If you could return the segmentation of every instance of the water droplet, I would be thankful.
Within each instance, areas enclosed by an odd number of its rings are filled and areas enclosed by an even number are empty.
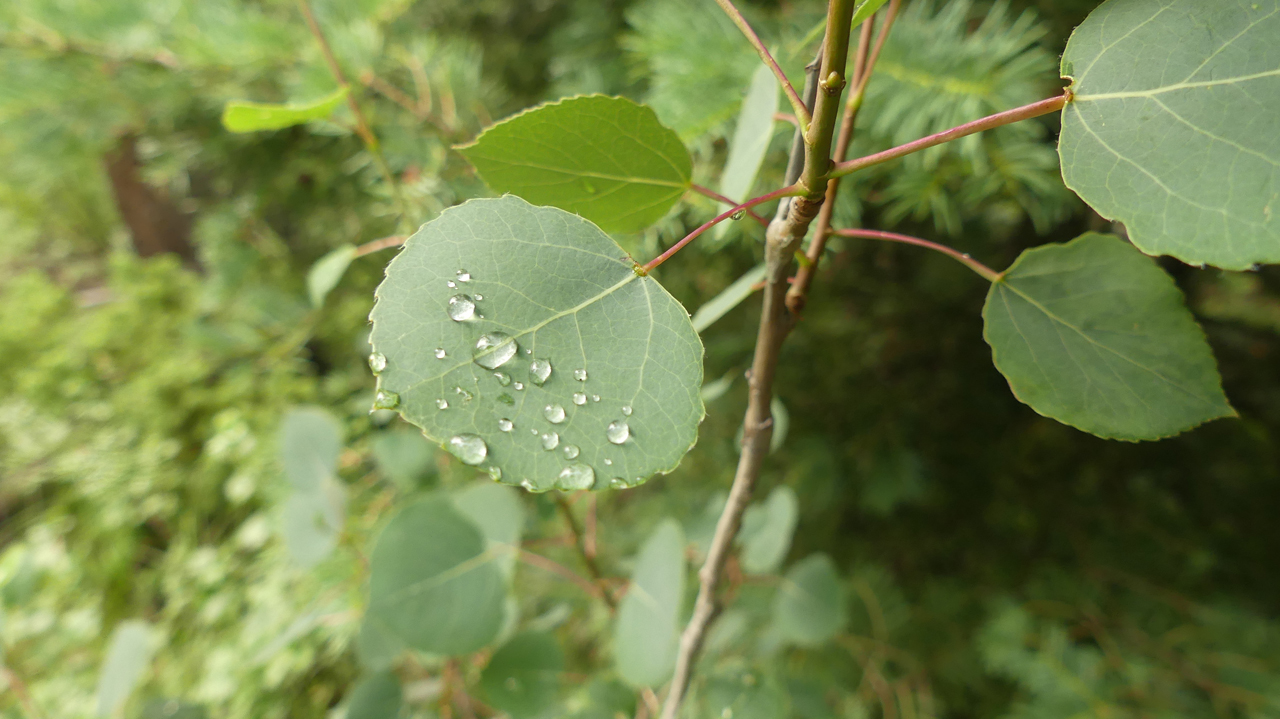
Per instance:
[[[497,331],[484,334],[477,340],[473,354],[473,360],[479,365],[487,369],[497,369],[511,360],[515,355],[518,349],[516,341],[506,333]]]
[[[447,313],[452,320],[460,322],[470,320],[475,317],[475,306],[474,301],[470,296],[463,294],[459,294],[451,297],[448,301]]]
[[[398,406],[400,399],[398,394],[384,390],[380,390],[376,393],[373,407],[376,409],[393,409]]]
[[[446,410],[449,406],[447,400],[442,398],[438,398],[435,403],[439,410]]]
[[[565,409],[560,404],[551,404],[544,407],[544,415],[547,420],[554,424],[562,423],[566,417]]]
[[[495,372],[494,376],[498,381],[501,386],[507,386],[511,385],[512,381],[510,376],[502,372]]]
[[[524,479],[520,482],[520,486],[528,491],[534,491],[534,486],[532,482],[528,479]]]
[[[465,464],[475,466],[484,461],[488,454],[488,448],[482,438],[473,434],[463,434],[452,436],[448,442],[447,449]]]
[[[589,194],[595,194],[597,190],[593,184],[589,180],[583,179],[582,182],[584,190]]]
[[[463,269],[459,269],[456,273],[457,280],[460,282],[469,282],[471,279],[471,274],[467,271]]]
[[[520,391],[524,390],[524,384],[520,382],[515,382],[513,386],[515,390]]]
[[[543,386],[551,374],[553,369],[549,361],[542,359],[534,359],[530,365],[530,369],[533,383],[539,386]]]
[[[436,348],[434,351],[434,356],[438,359],[445,359],[447,354],[444,348]]]
[[[604,464],[607,466],[611,466],[614,462],[610,459],[606,458],[605,460],[604,458]]]
[[[462,397],[464,402],[468,402],[473,399],[473,395],[469,392],[458,386],[454,386],[455,393]]]
[[[594,402],[599,402],[601,401],[601,397],[597,394],[593,394],[590,399]]]
[[[504,432],[510,432],[514,429],[514,425],[512,421],[506,418],[501,418],[498,422],[499,429]]]
[[[616,477],[610,480],[610,486],[615,489],[620,489],[627,488],[628,484],[625,480],[621,478]]]
[[[585,394],[581,393],[573,393],[572,400],[574,404],[579,406],[583,405],[587,402],[587,398]]]
[[[527,355],[531,354],[533,350],[529,349],[525,349],[524,352]]]
[[[379,353],[374,353],[369,355],[368,362],[371,370],[375,373],[380,373],[387,367],[387,360],[385,356]]]
[[[563,453],[566,459],[572,460],[578,457],[580,453],[580,449],[575,445],[569,444],[564,446]]]
[[[574,463],[565,467],[559,474],[556,486],[563,490],[581,490],[590,489],[595,483],[595,472],[590,466],[580,463]]]
[[[535,428],[531,428],[531,433],[536,436],[538,433],[537,429]]]
[[[746,212],[745,210],[740,210],[731,214],[730,219],[735,221],[740,220],[745,216]]]
[[[629,425],[624,421],[615,421],[610,423],[606,429],[606,434],[608,441],[616,445],[620,445],[626,442],[630,436]]]
[[[621,409],[622,414],[625,416],[631,416],[633,411],[632,406],[623,406]]]
[[[541,435],[541,442],[543,449],[548,451],[556,449],[559,444],[560,439],[558,433],[552,431]]]
[[[501,480],[503,475],[502,470],[498,467],[492,465],[486,468],[486,471],[492,480],[496,482]]]
[[[476,301],[483,301],[484,298],[482,294],[477,293],[474,297]]]
[[[454,281],[451,280],[446,283],[448,288],[452,289],[456,289],[457,285]]]
[[[514,406],[515,401],[511,394],[506,392],[504,392],[497,397],[498,401],[509,406]]]
[[[585,382],[588,378],[587,370],[583,369],[575,369],[573,375],[576,380]]]

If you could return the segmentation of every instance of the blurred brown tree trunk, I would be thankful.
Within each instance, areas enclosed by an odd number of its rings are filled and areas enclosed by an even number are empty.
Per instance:
[[[194,268],[198,266],[194,249],[190,242],[192,215],[181,211],[165,193],[145,183],[141,175],[141,165],[137,152],[137,137],[130,134],[122,137],[114,150],[105,156],[104,162],[118,211],[129,230],[135,252],[143,258],[163,253],[174,253],[181,257],[185,264]]]

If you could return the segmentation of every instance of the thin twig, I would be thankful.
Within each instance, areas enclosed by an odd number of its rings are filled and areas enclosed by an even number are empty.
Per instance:
[[[1001,280],[1003,274],[996,272],[982,263],[974,259],[968,254],[935,242],[896,233],[875,230],[859,229],[838,229],[832,230],[832,234],[845,237],[881,240],[919,246],[939,252],[953,258],[990,282],[997,282]]]
[[[588,498],[588,507],[585,522],[585,534],[583,542],[583,550],[586,555],[594,559],[597,555],[596,536],[597,538],[597,494],[591,493]]]
[[[647,274],[660,265],[694,239],[715,225],[737,213],[766,202],[783,197],[793,197],[803,194],[802,190],[792,185],[762,196],[754,198],[736,206],[700,226],[650,262],[638,268],[643,274]]]
[[[554,499],[574,537],[574,547],[585,564],[598,588],[606,579],[600,570],[593,553],[588,553],[586,550],[583,530],[573,513],[572,508],[562,494],[556,493]],[[604,600],[611,610],[616,610],[616,602],[609,593],[601,589],[599,594]]]
[[[603,599],[607,602],[611,601],[606,592],[602,588],[568,568],[548,558],[521,548],[517,548],[517,555],[519,559],[527,564],[557,575],[583,588],[589,595]]]
[[[794,88],[776,61],[764,45],[762,41],[739,11],[730,0],[716,0],[717,3],[749,40],[763,61],[774,73],[785,92],[801,125],[806,128],[811,120],[808,109],[802,101]]]
[[[699,185],[693,184],[690,189],[720,203],[732,206],[738,204],[735,200],[719,194],[705,187]],[[768,221],[753,211],[748,209],[745,211],[747,215],[761,224],[767,227]]]
[[[878,153],[853,160],[837,164],[830,173],[831,178],[841,177],[861,169],[895,159],[966,136],[1020,121],[1037,117],[1061,110],[1072,99],[1069,91],[1064,94],[967,123],[957,127]]]
[[[355,257],[360,257],[385,249],[402,245],[408,238],[402,235],[396,235],[383,238],[360,245],[356,248]]]

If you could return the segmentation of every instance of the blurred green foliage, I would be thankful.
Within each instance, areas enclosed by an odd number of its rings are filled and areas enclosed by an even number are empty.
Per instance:
[[[468,487],[476,474],[371,406],[365,321],[389,251],[357,258],[321,309],[307,302],[306,271],[328,250],[401,232],[485,188],[450,147],[531,102],[582,92],[622,93],[652,105],[695,151],[695,182],[712,185],[756,59],[709,2],[552,0],[316,0],[315,8],[411,208],[405,218],[342,108],[330,119],[266,134],[230,135],[218,123],[226,101],[307,102],[337,89],[293,2],[282,0],[120,0],[107,3],[11,0],[0,7],[0,415],[0,712],[5,716],[95,716],[98,676],[112,631],[124,620],[144,619],[157,635],[153,659],[125,716],[337,717],[378,648],[358,639],[371,541],[397,505],[426,489]],[[769,462],[759,498],[784,485],[798,498],[797,530],[782,568],[732,581],[736,601],[711,634],[689,716],[897,717],[1280,717],[1280,582],[1276,571],[1280,404],[1280,273],[1233,274],[1168,265],[1204,324],[1241,417],[1156,444],[1106,443],[1037,416],[1010,396],[980,338],[982,284],[947,261],[900,247],[836,242],[799,329],[787,344],[777,389],[791,427]],[[1055,56],[1093,1],[997,2],[908,2],[871,86],[854,150],[860,154],[1042,96],[1056,87]],[[955,245],[1003,268],[1025,247],[1105,227],[1060,186],[1048,121],[973,138],[846,181],[839,221],[953,237]],[[629,577],[636,550],[666,516],[679,519],[696,554],[731,476],[756,314],[751,300],[706,330],[707,376],[734,380],[710,405],[698,445],[676,472],[637,489],[578,500],[574,512],[596,516],[600,564],[608,577]],[[514,630],[555,637],[565,654],[557,717],[629,717],[646,700],[618,683],[609,667],[609,610],[552,572],[520,564]],[[312,570],[296,565],[279,535],[280,506],[291,490],[277,461],[280,419],[300,404],[322,405],[342,419],[347,442],[337,464],[349,515],[335,552]],[[194,261],[136,255],[104,162],[131,137],[145,184],[190,221]],[[771,623],[782,574],[819,551],[839,570],[844,628],[832,641],[801,649]],[[722,244],[694,245],[661,269],[662,283],[693,310],[759,262],[758,236],[744,229]],[[454,671],[478,697],[502,692],[475,664],[420,657],[398,670],[408,712],[435,717],[445,676]],[[744,8],[793,74],[803,65],[821,4],[763,2]],[[526,495],[525,546],[585,575],[552,496]],[[714,212],[695,198],[645,233],[618,240],[644,258]],[[760,179],[778,181],[791,131],[780,125]]]

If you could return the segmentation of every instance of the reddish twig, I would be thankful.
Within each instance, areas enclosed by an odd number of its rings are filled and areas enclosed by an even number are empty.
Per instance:
[[[360,257],[385,249],[402,245],[407,240],[407,236],[391,236],[360,245],[356,248],[355,257]]]
[[[560,493],[556,493],[555,500],[574,537],[574,547],[583,561],[591,575],[595,585],[599,587],[605,579],[597,563],[593,552],[587,552],[583,529],[578,522],[569,503]],[[616,603],[608,593],[601,590],[600,595],[604,600],[611,610],[616,610]]]
[[[736,205],[736,201],[726,196],[721,195],[705,187],[693,184],[690,189],[720,203],[732,206]],[[767,227],[768,221],[760,216],[752,210],[749,209],[745,211],[747,215],[761,224]]]
[[[967,254],[941,244],[923,239],[895,233],[876,230],[856,229],[839,229],[832,230],[832,234],[847,237],[890,241],[922,247],[942,253],[960,262],[990,282],[997,282],[1001,280],[1003,274],[996,272]]]
[[[550,559],[521,548],[517,548],[518,556],[520,560],[532,566],[548,571],[576,584],[590,595],[609,602],[613,599],[606,594],[600,587],[566,567]]]
[[[715,225],[737,213],[766,202],[784,197],[791,197],[803,194],[803,189],[796,185],[792,185],[759,197],[754,198],[732,208],[700,226],[670,248],[648,263],[636,269],[642,274],[647,274],[659,266],[673,255],[698,236]]]
[[[764,45],[762,41],[739,11],[730,0],[716,0],[716,2],[748,39],[764,62],[774,73],[785,92],[797,118],[806,130],[811,118],[807,108],[778,64]]]

